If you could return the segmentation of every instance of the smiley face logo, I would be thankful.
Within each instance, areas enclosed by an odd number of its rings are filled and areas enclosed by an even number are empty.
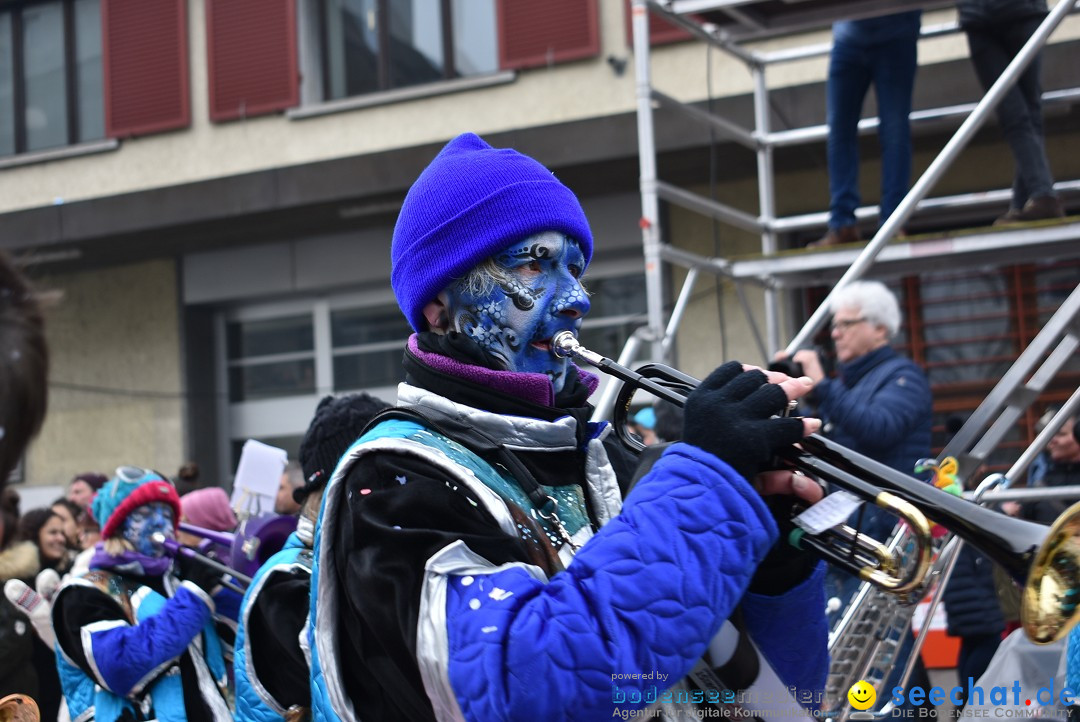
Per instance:
[[[851,706],[857,710],[866,710],[872,706],[876,700],[876,691],[870,684],[865,681],[861,680],[850,687],[847,697]]]

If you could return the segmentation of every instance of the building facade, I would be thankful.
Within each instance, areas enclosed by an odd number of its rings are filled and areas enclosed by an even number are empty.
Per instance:
[[[496,146],[512,146],[542,161],[579,195],[593,225],[598,250],[587,277],[594,308],[581,336],[588,346],[614,356],[645,313],[634,76],[628,1],[615,0],[0,0],[0,246],[23,260],[47,301],[53,363],[49,415],[21,473],[27,484],[60,484],[78,471],[138,463],[170,474],[186,459],[198,461],[210,482],[228,482],[244,439],[256,438],[295,452],[319,397],[364,388],[390,400],[401,377],[400,348],[408,330],[389,289],[389,245],[395,214],[410,183],[445,141],[463,131],[475,131]],[[993,358],[1015,356],[1034,325],[1080,257],[1079,247],[1070,259],[941,269],[889,278],[918,320],[902,342],[931,369],[945,417],[971,408],[1000,367],[964,372],[935,370],[988,363],[984,337],[1003,336]],[[654,27],[653,74],[666,93],[734,119],[749,116],[752,80],[739,64],[661,23]],[[671,116],[655,136],[663,171],[677,183],[752,210],[758,202],[753,156],[685,120]],[[722,279],[707,279],[691,299],[674,351],[679,367],[699,376],[727,357],[762,362],[734,287]],[[932,108],[980,98],[962,35],[953,33],[921,42],[915,106]],[[774,123],[796,127],[823,122],[826,57],[778,67],[771,77]],[[828,205],[824,149],[820,143],[777,153],[778,210],[787,214],[820,211]],[[935,195],[1007,188],[1012,163],[995,127],[986,129],[942,182]],[[663,215],[664,234],[675,245],[706,255],[728,257],[760,252],[760,239],[670,207]],[[1080,178],[1078,109],[1069,100],[1047,109],[1048,142],[1057,178]],[[1043,55],[1047,90],[1079,86],[1080,18],[1069,17]],[[960,334],[965,351],[934,357],[969,321],[988,304],[1003,315],[982,334]],[[915,220],[920,233],[986,222],[1003,208]],[[948,124],[927,127],[916,136],[915,170],[926,167],[948,137]],[[828,41],[826,26],[760,42],[764,48]],[[815,290],[787,292],[788,329],[798,329]],[[876,146],[866,143],[863,164],[864,198],[877,200]],[[951,9],[927,11],[923,25],[952,20]],[[749,291],[745,305],[758,312],[762,295]],[[782,242],[796,248],[809,238],[793,234]],[[671,269],[673,289],[682,271]]]

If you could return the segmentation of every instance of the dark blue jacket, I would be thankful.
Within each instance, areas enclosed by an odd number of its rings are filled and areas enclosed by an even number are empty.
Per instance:
[[[914,362],[899,355],[890,347],[884,346],[840,367],[839,377],[820,381],[815,390],[826,435],[834,441],[909,475],[919,459],[930,456],[932,414],[932,401],[929,385],[923,372]]]
[[[822,380],[814,389],[819,406],[817,412],[822,420],[824,433],[832,440],[901,472],[911,475],[918,460],[930,456],[932,415],[932,400],[929,385],[923,372],[914,362],[897,354],[890,346],[884,346],[839,367],[838,378]],[[882,540],[895,522],[895,518],[879,508],[868,505],[861,529]]]
[[[970,545],[964,545],[959,552],[959,557],[944,593],[943,599],[947,616],[947,633],[952,636],[971,636],[1001,634],[1005,627],[1004,617],[998,600],[993,573],[993,563]]]

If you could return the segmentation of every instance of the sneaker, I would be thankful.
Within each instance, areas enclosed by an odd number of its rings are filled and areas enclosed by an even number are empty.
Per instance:
[[[830,228],[825,236],[808,244],[806,248],[824,248],[862,242],[857,226],[845,226],[838,228]]]
[[[1031,221],[1064,217],[1064,212],[1061,202],[1056,196],[1050,195],[1030,198],[1018,214],[1018,219],[1022,221]]]

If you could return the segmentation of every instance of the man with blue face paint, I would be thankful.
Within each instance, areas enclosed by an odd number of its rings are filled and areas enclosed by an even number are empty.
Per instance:
[[[561,392],[565,383],[569,361],[552,353],[551,340],[556,333],[565,330],[577,331],[589,307],[588,297],[579,280],[586,264],[585,257],[578,242],[560,232],[542,232],[513,245],[493,258],[486,267],[453,284],[424,310],[430,328],[441,330],[453,330],[469,337],[502,367],[510,371],[545,374],[549,378],[554,393]]]
[[[406,195],[394,232],[391,280],[398,303],[416,333],[407,340],[397,408],[380,414],[341,458],[326,488],[314,543],[310,614],[304,640],[311,649],[313,719],[444,720],[596,720],[644,707],[673,687],[688,692],[684,679],[731,616],[742,613],[747,629],[779,676],[771,693],[793,685],[803,695],[823,687],[827,663],[821,564],[801,553],[775,548],[778,524],[760,494],[793,494],[813,503],[822,493],[814,483],[785,471],[758,474],[776,451],[820,426],[814,419],[780,419],[773,415],[808,389],[808,381],[725,363],[687,401],[683,442],[672,444],[623,502],[616,472],[622,453],[612,442],[609,424],[588,422],[597,377],[551,354],[552,336],[563,330],[578,331],[590,305],[581,280],[593,253],[593,235],[575,195],[538,162],[511,149],[495,149],[472,133],[450,140]]]
[[[213,624],[214,603],[209,593],[220,577],[195,566],[182,582],[173,575],[173,563],[153,537],[175,538],[181,503],[173,485],[157,473],[134,467],[120,467],[95,497],[90,510],[102,527],[101,540],[91,561],[89,573],[66,581],[55,599],[52,611],[61,681],[71,718],[103,721],[152,719],[175,721],[232,719],[226,698],[226,672],[222,647]]]
[[[174,519],[172,507],[164,502],[155,502],[135,508],[125,519],[121,528],[121,537],[132,545],[137,552],[148,557],[162,557],[165,551],[164,546],[153,539],[155,534],[160,534],[169,539],[173,539]]]

